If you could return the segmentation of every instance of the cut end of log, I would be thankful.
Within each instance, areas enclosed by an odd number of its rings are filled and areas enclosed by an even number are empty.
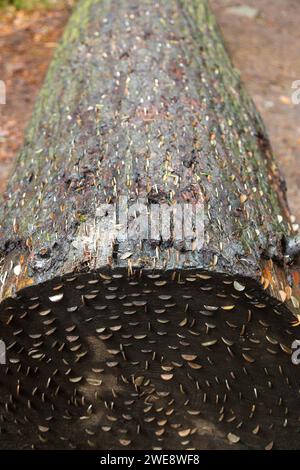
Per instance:
[[[277,302],[253,280],[196,270],[171,272],[145,271],[128,272],[122,269],[67,275],[20,291],[15,298],[6,299],[1,306],[1,334],[6,347],[6,365],[1,365],[0,386],[1,432],[0,448],[39,448],[156,449],[260,448],[274,447],[282,449],[297,446],[299,425],[298,388],[292,356],[292,342],[295,338],[294,317],[282,302]]]

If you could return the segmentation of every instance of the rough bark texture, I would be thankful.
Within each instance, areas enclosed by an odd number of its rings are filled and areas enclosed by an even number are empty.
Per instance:
[[[299,313],[299,276],[293,259],[285,249],[293,244],[285,188],[260,118],[229,60],[206,0],[121,0],[84,0],[74,13],[48,74],[1,210],[0,245],[2,263],[0,296],[3,338],[10,347],[7,381],[1,378],[1,402],[8,421],[2,447],[68,447],[197,448],[237,446],[254,448],[298,446],[299,371],[291,362],[291,345],[297,331],[289,326]],[[189,203],[203,207],[205,243],[200,249],[189,243],[177,243],[173,239],[136,241],[103,236],[114,231],[101,208],[104,202],[113,208],[120,195],[129,198],[127,210],[139,198],[145,198],[148,207]],[[18,445],[13,435],[17,427],[21,435]],[[117,211],[116,222],[123,216]]]

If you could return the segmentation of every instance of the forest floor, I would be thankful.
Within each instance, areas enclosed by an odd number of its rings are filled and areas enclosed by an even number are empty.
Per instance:
[[[292,103],[292,83],[300,78],[300,56],[299,52],[300,34],[299,24],[300,12],[300,0],[210,0],[217,17],[228,49],[233,61],[262,115],[267,127],[273,147],[288,185],[288,197],[292,212],[300,223],[300,106]],[[0,193],[4,189],[16,155],[22,143],[23,133],[32,112],[35,99],[56,46],[70,13],[70,7],[63,6],[57,9],[28,11],[9,9],[0,11],[0,79],[6,83],[7,91],[7,105],[0,105]]]

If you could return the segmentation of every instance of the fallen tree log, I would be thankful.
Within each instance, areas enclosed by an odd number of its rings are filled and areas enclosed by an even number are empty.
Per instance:
[[[286,199],[284,183],[271,150],[263,123],[229,60],[206,0],[171,0],[160,2],[149,0],[83,0],[73,14],[46,79],[1,208],[0,247],[1,259],[1,338],[6,346],[7,364],[0,367],[0,448],[69,448],[128,449],[277,448],[299,447],[299,389],[300,369],[291,361],[292,343],[298,337],[299,275],[294,260],[298,255]]]

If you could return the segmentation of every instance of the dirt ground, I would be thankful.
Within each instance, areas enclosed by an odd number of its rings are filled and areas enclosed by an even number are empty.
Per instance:
[[[10,10],[4,12],[0,10],[0,79],[6,83],[6,105],[0,105],[0,192],[4,190],[15,157],[22,143],[24,130],[30,118],[37,93],[40,90],[46,71],[71,10],[65,7],[56,10],[31,12]]]
[[[300,34],[299,24],[300,12],[300,0],[210,0],[219,22],[229,51],[235,65],[239,70],[266,123],[274,150],[280,162],[282,170],[287,179],[289,200],[292,211],[299,223],[300,217],[299,193],[300,188],[300,106],[292,103],[292,83],[300,78],[300,56],[299,52]],[[12,10],[0,13],[0,77],[7,85],[7,104],[0,107],[0,191],[3,191],[16,154],[22,143],[24,129],[30,117],[36,95],[39,90],[52,55],[70,12],[69,6],[50,11],[16,12]]]
[[[228,48],[234,64],[239,71],[266,124],[274,151],[280,163],[282,171],[287,180],[289,204],[292,212],[300,223],[300,104],[296,105],[292,103],[292,83],[300,78],[300,54],[299,50],[300,38],[299,20],[300,16],[300,0],[245,0],[241,1],[217,0],[209,0],[216,14]],[[231,13],[231,6],[246,5],[257,10],[257,16],[253,19]]]

